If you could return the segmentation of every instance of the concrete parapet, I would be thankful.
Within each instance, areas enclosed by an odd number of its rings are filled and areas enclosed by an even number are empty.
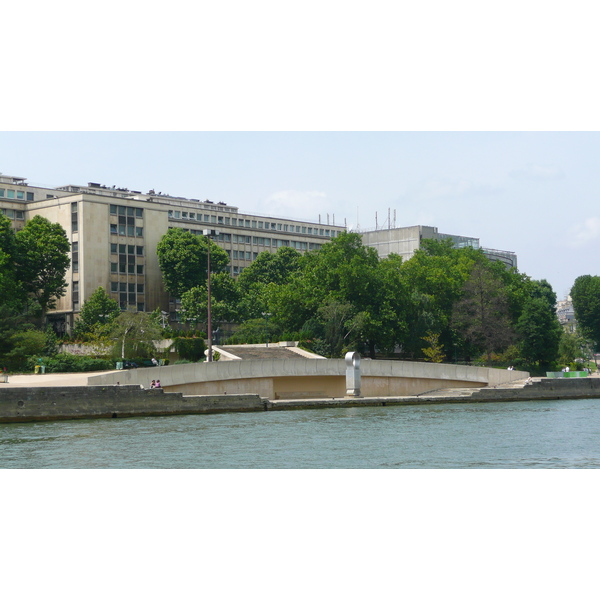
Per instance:
[[[138,369],[89,377],[89,383],[93,385],[111,385],[119,381],[123,384],[149,386],[151,379],[160,379],[163,387],[169,391],[195,395],[253,393],[272,399],[282,398],[294,394],[297,398],[340,397],[346,394],[345,379],[346,366],[344,359],[312,360],[266,360],[241,360],[221,362],[184,364],[148,369]],[[362,359],[361,364],[361,393],[366,396],[406,396],[447,387],[479,387],[492,386],[527,378],[529,374],[525,372],[458,365]]]

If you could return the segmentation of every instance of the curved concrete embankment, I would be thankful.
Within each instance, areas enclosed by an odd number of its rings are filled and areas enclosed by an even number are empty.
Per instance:
[[[243,360],[207,363],[185,364],[117,372],[90,377],[89,385],[112,385],[118,381],[122,384],[149,386],[152,379],[160,379],[162,385],[167,391],[195,395],[254,393],[271,400],[344,397],[346,392],[346,365],[344,359],[316,360]],[[409,396],[440,388],[467,387],[478,388],[497,385],[526,378],[529,374],[525,372],[459,365],[383,360],[361,360],[362,396]]]

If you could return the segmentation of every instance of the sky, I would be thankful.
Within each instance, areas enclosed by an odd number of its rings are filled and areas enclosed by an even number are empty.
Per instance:
[[[353,230],[388,226],[388,215],[395,226],[427,225],[437,227],[440,232],[479,238],[482,247],[517,252],[519,270],[536,279],[547,279],[560,299],[566,296],[577,276],[599,273],[595,259],[600,249],[600,134],[596,132],[144,132],[52,132],[0,131],[0,173],[27,178],[30,185],[56,186],[94,182],[146,192],[151,189],[173,195],[224,202],[246,212],[326,222],[328,218]]]

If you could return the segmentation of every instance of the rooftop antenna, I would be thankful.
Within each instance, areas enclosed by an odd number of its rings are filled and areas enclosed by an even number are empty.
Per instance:
[[[327,225],[328,225],[330,224],[329,219],[329,213],[327,213]]]
[[[333,224],[335,227],[335,214],[333,214]]]
[[[391,229],[391,224],[390,213],[391,209],[389,207],[388,210],[388,229]]]
[[[377,231],[378,227],[378,215],[376,210],[375,215],[375,228]]]
[[[394,209],[393,226],[394,230],[396,227],[396,209]]]

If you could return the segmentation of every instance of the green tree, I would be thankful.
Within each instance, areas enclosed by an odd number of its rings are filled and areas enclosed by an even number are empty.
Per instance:
[[[17,272],[25,292],[35,298],[39,305],[42,319],[48,310],[55,308],[57,299],[65,295],[67,286],[65,275],[70,264],[69,252],[70,244],[64,229],[58,224],[36,215],[16,234],[17,266]]]
[[[530,364],[538,364],[541,368],[550,366],[558,357],[560,340],[562,331],[554,310],[545,298],[532,298],[526,305],[517,323],[517,330],[521,337],[520,348],[521,356]]]
[[[97,334],[103,331],[108,332],[111,323],[121,312],[117,301],[111,298],[104,289],[103,287],[98,287],[82,305],[78,320],[75,325],[74,332],[76,336],[85,336],[94,332]]]
[[[123,361],[127,358],[144,357],[150,357],[155,353],[154,340],[161,340],[161,329],[151,317],[148,313],[124,311],[113,321],[109,336],[114,340],[113,357],[120,357]]]
[[[17,277],[16,268],[16,258],[17,254],[16,241],[16,237],[11,225],[11,221],[4,216],[0,214],[0,296],[2,304],[17,309],[21,308],[24,300],[24,294],[21,282]]]
[[[225,271],[229,262],[228,254],[208,238],[204,236],[194,235],[179,228],[171,228],[161,239],[157,247],[157,254],[166,290],[174,297],[181,298],[185,292],[196,286],[204,284],[207,278],[207,263],[208,245],[210,244],[211,273],[217,273]]]
[[[510,317],[508,300],[506,292],[500,279],[488,265],[477,264],[473,268],[470,276],[463,286],[462,297],[454,306],[452,319],[454,327],[463,335],[466,340],[486,353],[488,364],[491,364],[491,353],[506,350],[514,338],[514,331]]]
[[[578,326],[585,337],[589,337],[598,348],[600,345],[600,276],[584,275],[576,279],[571,290],[571,296],[576,319]]]
[[[211,278],[211,316],[213,323],[234,322],[238,316],[237,307],[239,300],[239,295],[236,281],[227,273],[215,273]],[[203,284],[194,287],[184,293],[181,298],[181,307],[186,320],[198,323],[207,323],[208,315],[208,295],[207,286]]]
[[[243,270],[237,278],[240,294],[240,315],[243,320],[260,318],[263,312],[268,312],[269,285],[284,285],[301,269],[301,253],[289,247],[281,247],[274,253],[266,251],[260,253],[255,261]]]

